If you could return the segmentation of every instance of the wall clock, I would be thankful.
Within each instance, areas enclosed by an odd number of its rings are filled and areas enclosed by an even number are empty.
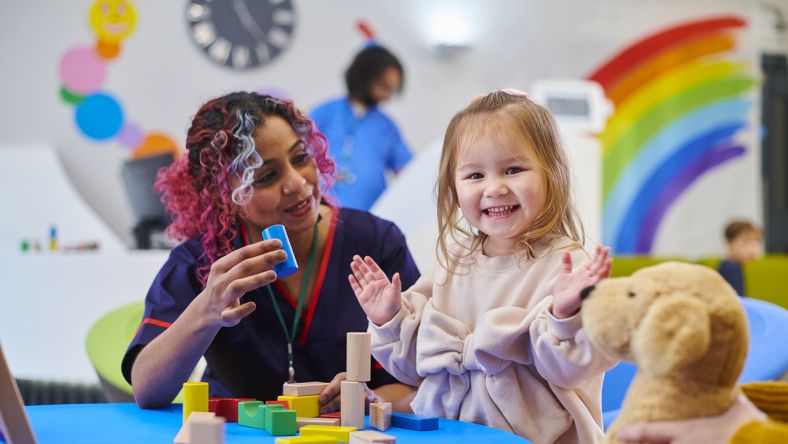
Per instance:
[[[243,70],[263,66],[269,63],[285,50],[292,39],[296,20],[294,7],[291,0],[188,0],[186,8],[186,17],[189,27],[190,37],[212,62],[233,69]]]

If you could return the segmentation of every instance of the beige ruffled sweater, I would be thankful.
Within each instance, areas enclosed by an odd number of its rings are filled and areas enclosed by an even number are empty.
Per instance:
[[[456,269],[453,275],[436,265],[434,276],[425,275],[402,295],[402,308],[392,320],[381,326],[371,325],[373,355],[389,372],[402,382],[420,387],[411,405],[416,414],[436,416],[479,423],[521,435],[536,444],[551,443],[595,443],[602,438],[601,391],[603,372],[615,365],[592,346],[582,328],[580,315],[558,320],[551,315],[552,291],[559,269],[563,252],[570,249],[575,268],[589,260],[589,255],[579,248],[569,249],[570,240],[562,238],[536,249],[537,259],[527,260],[521,256],[488,257],[476,251],[472,256],[473,266]]]

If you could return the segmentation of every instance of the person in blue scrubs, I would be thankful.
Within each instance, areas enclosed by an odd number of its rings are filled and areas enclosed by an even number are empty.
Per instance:
[[[370,45],[357,54],[345,73],[347,97],[334,99],[319,105],[311,112],[310,116],[327,138],[331,152],[337,163],[337,177],[333,191],[342,207],[369,210],[386,187],[386,172],[399,172],[412,158],[411,150],[403,139],[397,126],[391,118],[380,109],[380,104],[390,99],[394,93],[401,91],[404,81],[404,73],[401,63],[390,51],[380,45]]]
[[[412,285],[420,276],[401,232],[394,224],[362,211],[339,208],[325,197],[335,166],[327,154],[325,139],[291,102],[253,93],[233,93],[205,103],[195,116],[187,136],[187,152],[160,173],[156,186],[173,220],[167,233],[184,242],[174,248],[152,284],[146,297],[144,317],[122,361],[123,375],[133,386],[136,403],[143,408],[161,407],[171,402],[203,354],[208,364],[202,380],[209,382],[211,397],[250,397],[262,400],[276,399],[285,381],[331,381],[321,395],[322,412],[339,409],[339,390],[346,362],[346,332],[367,330],[367,319],[357,301],[347,278],[353,254],[368,255],[381,263],[389,276],[399,272],[404,285]],[[369,386],[378,397],[404,407],[413,389],[401,384],[374,362]],[[272,267],[286,259],[279,240],[262,240],[261,230],[276,223],[285,225],[299,268],[293,276],[277,277]]]

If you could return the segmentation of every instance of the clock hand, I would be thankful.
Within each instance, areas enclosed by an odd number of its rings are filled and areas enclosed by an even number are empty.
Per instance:
[[[252,18],[252,16],[244,0],[233,0],[233,10],[244,28],[253,38],[258,43],[264,41],[264,32]]]

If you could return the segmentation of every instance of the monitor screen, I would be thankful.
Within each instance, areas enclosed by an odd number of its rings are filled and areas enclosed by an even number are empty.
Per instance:
[[[589,106],[588,101],[584,98],[551,97],[547,97],[547,107],[553,114],[561,116],[587,117],[589,114]]]
[[[135,218],[139,221],[145,219],[154,219],[165,217],[165,211],[159,195],[152,190],[159,170],[173,162],[173,154],[165,154],[126,161],[123,165],[122,175],[127,193]]]

